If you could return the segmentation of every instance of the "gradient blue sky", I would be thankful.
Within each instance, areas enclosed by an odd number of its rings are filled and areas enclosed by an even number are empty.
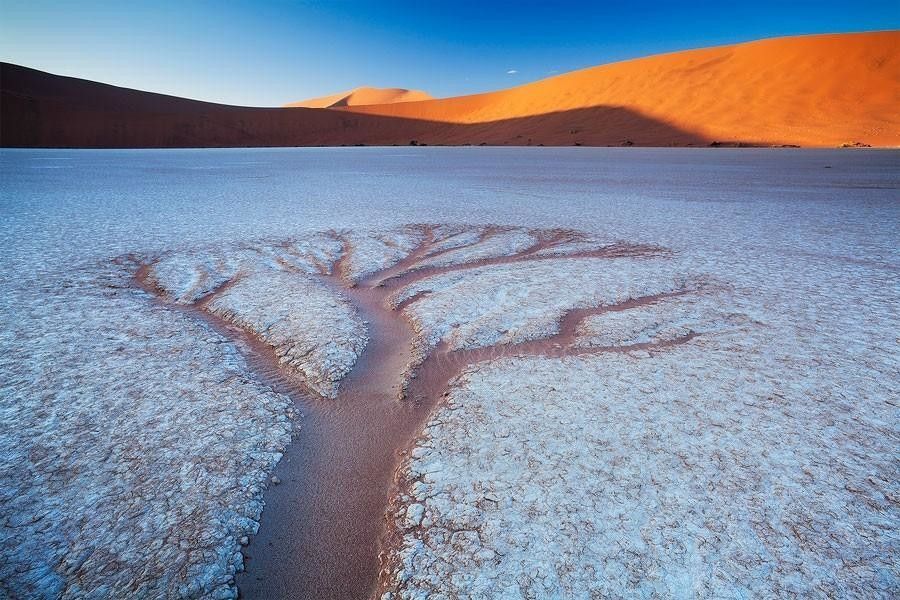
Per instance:
[[[361,2],[173,1],[90,1],[0,0],[0,60],[63,74],[186,97],[236,104],[270,106],[365,85],[421,88],[437,96],[459,95],[512,86],[574,69],[656,53],[784,35],[900,28],[899,0],[705,2],[653,2],[633,0],[610,2],[433,2],[429,0]]]

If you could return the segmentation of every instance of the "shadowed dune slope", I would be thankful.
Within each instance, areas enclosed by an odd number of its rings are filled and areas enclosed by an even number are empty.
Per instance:
[[[580,131],[576,143],[588,145],[620,144],[622,131],[639,132],[635,145],[706,144],[703,138],[620,107],[595,107],[482,123],[451,123],[308,108],[244,108],[193,101],[58,76],[2,63],[3,95],[0,105],[0,145],[16,147],[231,147],[276,146],[431,144],[539,144],[572,145],[572,131]]]
[[[283,105],[287,107],[328,108],[367,105],[379,105],[406,102],[432,100],[432,96],[426,92],[418,90],[411,90],[399,88],[384,88],[360,87],[349,91],[327,96],[295,102]]]
[[[758,144],[796,144],[806,146],[836,146],[853,140],[879,146],[900,146],[900,31],[789,37],[654,56],[590,68],[497,92],[394,106],[372,106],[350,109],[359,112],[462,123],[486,122],[596,106],[619,106],[710,140],[748,142]]]
[[[205,147],[428,144],[549,145],[706,145],[714,142],[772,145],[835,146],[855,141],[878,146],[900,146],[900,31],[786,38],[657,56],[592,68],[502,91],[448,99],[334,108],[247,108],[195,101],[54,75],[0,62],[0,145],[27,147]]]
[[[280,146],[430,144],[551,145],[596,145],[621,144],[624,132],[633,132],[635,145],[706,144],[706,139],[623,108],[602,106],[480,123],[452,123],[309,108],[247,108],[201,102],[53,75],[23,67],[0,63],[3,96],[0,102],[0,145],[11,147],[86,147],[90,148],[169,147],[231,147]]]

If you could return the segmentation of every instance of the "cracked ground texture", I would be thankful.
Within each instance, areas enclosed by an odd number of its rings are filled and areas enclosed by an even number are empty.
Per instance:
[[[134,264],[114,264],[66,273],[63,284],[46,288],[41,306],[26,308],[15,295],[4,296],[3,314],[17,316],[10,324],[27,323],[36,316],[21,311],[38,311],[44,323],[69,323],[50,332],[12,326],[3,331],[4,346],[14,351],[0,354],[0,415],[5,426],[0,431],[0,503],[3,521],[0,543],[14,552],[0,563],[0,595],[13,598],[232,597],[233,576],[242,563],[238,538],[254,531],[262,508],[261,495],[265,478],[291,439],[290,400],[253,380],[242,357],[227,338],[184,315],[150,304],[148,295],[132,286]]]
[[[804,355],[779,353],[783,341],[741,325],[662,352],[634,352],[557,360],[508,358],[474,366],[457,380],[445,406],[438,410],[411,454],[402,482],[406,491],[394,508],[403,542],[393,553],[386,597],[552,598],[607,597],[624,593],[648,597],[890,597],[897,591],[897,509],[896,406],[887,400],[897,391],[884,365],[872,364],[866,377],[843,378],[840,390],[822,386],[823,369],[840,378],[841,365],[815,365],[819,347]],[[860,405],[853,398],[883,398]]]
[[[393,232],[335,234],[346,247],[343,274],[354,285],[367,276],[377,285],[391,284],[388,302],[409,319],[426,354],[440,343],[449,353],[494,348],[494,354],[472,354],[404,465],[393,504],[395,543],[384,556],[383,596],[430,597],[437,595],[512,598],[607,595],[628,588],[641,595],[698,596],[889,594],[896,582],[891,518],[896,490],[876,491],[872,482],[891,486],[894,466],[889,443],[894,406],[879,402],[853,413],[828,390],[812,391],[823,372],[795,333],[789,355],[778,350],[791,330],[760,320],[732,286],[687,273],[660,248],[581,239],[577,235],[494,227],[467,233],[446,228],[410,226]],[[237,290],[245,297],[240,306],[273,300],[255,320],[229,317],[266,340],[284,319],[277,314],[291,300],[313,317],[285,330],[285,339],[308,338],[310,329],[335,308],[314,309],[315,296],[271,275],[272,264],[261,262],[205,305],[211,312]],[[890,394],[875,362],[873,376],[846,383],[842,389],[864,397],[885,398]],[[565,315],[586,307],[592,311],[576,320],[570,340],[561,330]],[[883,460],[859,462],[852,457],[873,452]],[[817,338],[815,352],[836,339]],[[336,320],[352,324],[352,314]]]
[[[140,266],[130,255],[111,262],[104,277],[75,279],[65,289],[81,287],[82,326],[115,337],[120,343],[99,372],[84,374],[110,398],[104,408],[116,414],[115,428],[129,440],[103,439],[102,416],[87,404],[82,418],[71,419],[66,448],[52,446],[60,431],[14,431],[3,441],[33,468],[32,489],[11,488],[5,499],[21,508],[5,529],[7,542],[39,549],[47,557],[38,564],[10,564],[5,575],[17,590],[66,597],[103,597],[114,590],[135,594],[226,597],[234,594],[234,574],[243,568],[239,540],[256,529],[265,474],[280,457],[290,429],[287,400],[243,377],[248,370],[224,329],[214,321],[189,318],[190,309],[238,328],[274,351],[280,366],[298,377],[309,393],[336,399],[339,383],[350,372],[367,342],[366,325],[339,287],[354,286],[367,274],[379,289],[379,272],[394,266],[390,282],[401,286],[407,276],[414,283],[396,292],[406,303],[392,312],[410,319],[419,332],[416,344],[427,350],[434,338],[456,349],[497,345],[540,354],[544,350],[512,344],[552,336],[556,322],[577,306],[593,307],[672,289],[673,274],[660,272],[660,259],[635,258],[641,266],[622,267],[632,282],[621,290],[599,275],[610,259],[596,257],[611,250],[616,262],[629,261],[620,254],[644,255],[646,250],[596,242],[590,256],[532,257],[536,252],[583,236],[497,227],[478,229],[476,239],[461,239],[466,227],[410,226],[397,230],[316,234],[286,241],[204,247],[167,253]],[[126,277],[130,269],[148,292],[161,296],[150,303],[152,317],[121,322],[103,320],[103,303],[146,303],[149,299]],[[79,520],[66,527],[56,526],[67,517],[57,506],[71,492],[101,503],[94,522]],[[105,377],[126,377],[136,354],[146,356],[142,367],[153,367],[138,390],[108,384]],[[178,394],[178,365],[219,362],[218,371],[199,373],[192,386]],[[252,415],[274,411],[280,427],[256,431]],[[473,326],[478,343],[461,344],[448,332],[460,325]],[[163,382],[176,383],[171,405],[153,403]],[[222,386],[214,400],[208,397],[205,376]],[[85,480],[82,461],[107,466],[107,475],[93,467]],[[180,490],[193,500],[172,506],[170,498]],[[24,396],[6,409],[34,410]],[[455,323],[449,329],[430,322],[436,314]],[[184,455],[197,457],[187,465],[170,465]],[[409,298],[421,286],[428,286],[428,297]],[[444,297],[454,298],[455,304],[431,305]],[[190,338],[202,336],[207,344],[189,345]],[[236,412],[215,406],[232,400]],[[232,464],[243,465],[234,477],[228,475]],[[79,399],[69,406],[69,415],[79,410]],[[398,378],[416,373],[414,364]],[[423,313],[415,312],[420,303],[429,305]],[[163,327],[153,321],[170,317]],[[199,409],[216,417],[192,414]],[[9,421],[23,418],[11,412]],[[61,568],[46,568],[59,560]]]
[[[777,597],[893,598],[898,595],[899,372],[897,153],[636,151],[623,156],[598,150],[527,153],[438,149],[395,157],[384,150],[360,149],[357,154],[339,152],[2,152],[0,240],[8,250],[0,262],[0,543],[0,595],[15,598],[233,598],[244,536],[257,532],[267,482],[291,439],[303,439],[303,418],[294,419],[291,401],[257,376],[239,337],[196,315],[235,290],[228,307],[231,324],[319,348],[336,340],[354,353],[363,339],[358,322],[334,339],[305,326],[300,309],[285,315],[246,285],[285,278],[301,287],[328,279],[318,306],[338,310],[349,297],[335,282],[376,285],[381,272],[389,305],[413,324],[422,349],[460,359],[458,372],[400,462],[377,593],[386,598]],[[526,237],[567,230],[588,231],[587,239],[560,239],[526,263],[504,262],[502,252],[529,252]],[[426,269],[402,262],[426,240],[412,222],[449,222],[435,230],[434,259]],[[561,259],[555,254],[589,253],[616,243],[626,239],[626,256]],[[142,265],[156,276],[149,294],[131,280]],[[354,360],[342,352],[325,382],[335,383]],[[569,267],[581,286],[551,274],[553,265]],[[475,259],[468,286],[453,268]],[[517,287],[516,275],[545,278]],[[310,362],[312,374],[333,355]]]

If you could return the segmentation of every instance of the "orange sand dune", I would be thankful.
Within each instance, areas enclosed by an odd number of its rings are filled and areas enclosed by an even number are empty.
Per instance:
[[[50,74],[0,62],[0,145],[34,147],[179,147],[433,144],[464,145],[626,145],[649,146],[729,144],[831,146],[857,142],[877,146],[900,146],[900,31],[792,37],[655,56],[586,69],[502,91],[454,98],[361,106],[352,98],[337,108],[247,108],[193,101]]]
[[[355,112],[456,123],[481,123],[598,106],[620,107],[706,139],[767,145],[834,146],[857,141],[877,146],[900,146],[900,31],[789,37],[647,57],[580,70],[511,89],[483,94],[398,105],[349,108]],[[591,142],[592,134],[588,128],[571,133],[572,141]],[[621,137],[639,136],[639,132],[623,131]]]
[[[406,102],[430,100],[434,98],[425,91],[397,88],[384,88],[360,87],[349,91],[322,97],[289,103],[283,106],[288,107],[327,108],[367,105],[380,105]]]

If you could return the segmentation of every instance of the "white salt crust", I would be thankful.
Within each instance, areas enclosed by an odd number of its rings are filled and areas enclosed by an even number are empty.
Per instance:
[[[332,269],[342,247],[342,231],[389,230],[410,222],[445,222],[446,249],[478,237],[459,223],[575,228],[602,242],[621,239],[671,248],[671,264],[659,272],[704,277],[729,291],[700,292],[671,304],[591,317],[579,330],[581,345],[602,346],[668,339],[690,329],[701,334],[682,347],[556,361],[524,359],[473,369],[450,395],[457,412],[439,411],[412,461],[448,458],[434,475],[435,500],[406,497],[400,526],[428,546],[390,577],[410,582],[395,595],[445,597],[480,575],[473,597],[583,597],[581,582],[619,596],[685,595],[749,597],[898,597],[898,454],[899,329],[898,153],[889,151],[431,148],[358,149],[126,151],[0,150],[0,491],[0,596],[38,598],[231,597],[239,539],[255,529],[265,483],[292,431],[289,401],[255,380],[233,345],[199,321],[131,287],[136,262],[110,262],[130,252],[141,262],[184,260],[192,264],[207,246],[215,256],[160,276],[180,303],[199,303],[249,264],[312,274]],[[435,523],[466,522],[459,514],[483,518],[484,554],[479,558],[464,529],[447,536]],[[503,511],[479,508],[469,487],[483,480],[505,494]],[[507,317],[477,315],[482,325],[463,341],[496,338]],[[521,469],[481,464],[507,452],[528,459]],[[377,250],[358,270],[367,273],[398,259]],[[434,315],[423,321],[444,339],[446,321]],[[523,500],[538,490],[547,501]]]
[[[613,596],[703,598],[792,597],[894,597],[898,588],[896,519],[897,487],[897,410],[892,401],[897,366],[867,360],[865,378],[841,376],[842,364],[821,364],[817,351],[785,354],[766,332],[742,328],[656,353],[614,354],[558,360],[511,358],[478,365],[460,378],[445,407],[436,413],[413,452],[404,476],[410,489],[397,518],[404,540],[395,553],[389,598],[581,598]],[[821,384],[823,371],[840,378],[841,388]]]
[[[349,373],[367,342],[366,330],[363,321],[347,300],[330,287],[306,275],[266,269],[245,275],[214,298],[205,308],[212,313],[252,333],[272,347],[281,364],[299,373],[306,384],[322,396],[332,398],[336,397],[340,381]]]
[[[2,330],[0,361],[0,452],[3,458],[0,464],[0,544],[14,552],[0,563],[0,595],[15,598],[92,598],[136,597],[235,598],[233,574],[243,566],[238,539],[257,530],[266,478],[289,442],[292,428],[290,400],[252,380],[235,345],[190,316],[153,304],[150,297],[130,284],[136,265],[109,265],[75,271],[40,288],[42,303],[29,305],[20,293],[4,294],[2,314],[15,316]],[[40,321],[39,330],[23,325]]]

